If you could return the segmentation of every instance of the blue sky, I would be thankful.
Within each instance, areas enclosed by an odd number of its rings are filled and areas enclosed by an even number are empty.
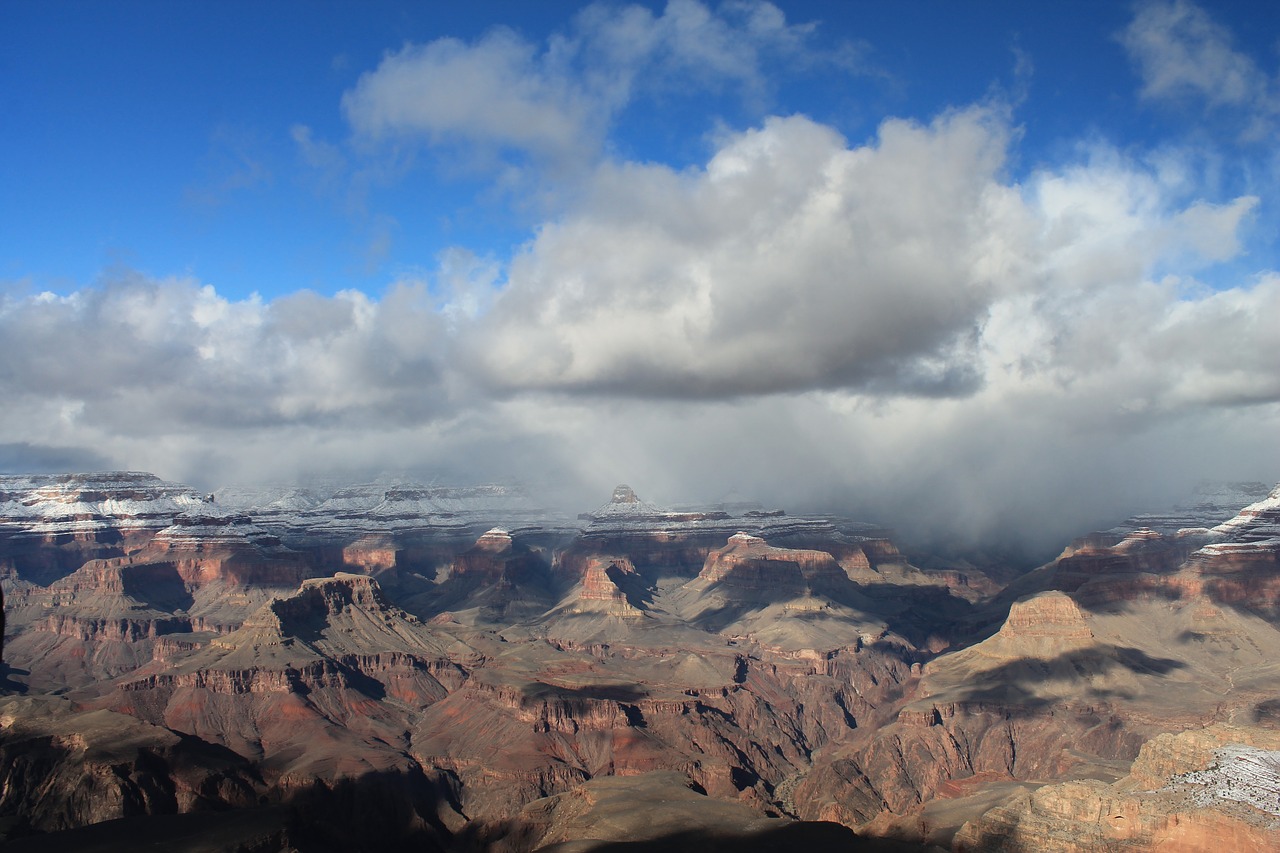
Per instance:
[[[399,152],[413,164],[388,165],[389,152],[360,145],[341,109],[342,97],[389,52],[449,37],[472,43],[499,27],[511,28],[536,51],[546,51],[548,38],[569,33],[582,4],[560,2],[451,4],[307,3],[17,2],[4,4],[4,106],[11,131],[0,142],[6,197],[0,227],[6,236],[0,270],[6,280],[63,293],[94,283],[105,268],[123,265],[156,275],[191,274],[232,296],[281,294],[305,287],[327,294],[351,287],[378,294],[405,268],[434,266],[439,253],[454,245],[504,261],[546,213],[494,187],[492,170],[466,161],[450,143]],[[1195,103],[1148,103],[1140,97],[1138,70],[1118,38],[1133,15],[1124,3],[910,2],[906,3],[782,3],[788,23],[815,25],[803,48],[808,57],[764,55],[756,92],[723,80],[685,88],[677,80],[638,94],[608,123],[608,151],[614,156],[686,167],[706,160],[716,128],[747,129],[769,114],[804,113],[857,141],[867,138],[886,115],[927,120],[945,109],[991,97],[1007,98],[1022,136],[1008,164],[1015,179],[1041,164],[1075,158],[1081,140],[1103,139],[1123,150],[1147,151],[1203,136],[1222,146],[1224,195],[1238,191],[1252,160],[1269,153],[1233,143],[1240,119],[1227,110],[1205,115]],[[1269,3],[1229,3],[1208,8],[1242,53],[1273,69],[1280,13]],[[292,134],[299,125],[333,149],[344,165],[318,175]],[[816,58],[844,52],[843,63]]]
[[[729,491],[796,503],[831,501],[892,518],[942,518],[971,533],[1012,526],[1053,537],[1210,477],[1280,478],[1279,274],[1280,9],[1269,3],[961,2],[347,3],[9,2],[0,5],[0,186],[0,394],[0,468],[130,467],[206,485],[335,469],[357,472],[419,468],[452,480],[523,479],[594,497],[623,480],[657,501],[711,500]]]

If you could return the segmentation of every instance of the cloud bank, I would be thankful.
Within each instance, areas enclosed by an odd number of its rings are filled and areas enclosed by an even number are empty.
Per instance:
[[[801,115],[768,116],[744,130],[721,130],[709,157],[687,169],[608,156],[604,144],[610,119],[634,94],[643,68],[700,69],[705,84],[760,90],[762,52],[796,55],[810,30],[789,24],[768,4],[732,4],[713,14],[700,4],[673,2],[661,16],[636,8],[590,7],[567,35],[537,47],[511,32],[404,47],[359,80],[342,102],[359,144],[448,144],[470,139],[550,162],[571,156],[583,165],[578,187],[504,263],[477,258],[459,246],[421,274],[406,275],[376,298],[355,292],[230,301],[202,282],[119,271],[68,297],[12,291],[0,304],[0,436],[29,456],[101,458],[208,486],[334,468],[432,468],[458,479],[520,478],[567,488],[576,509],[592,506],[622,480],[659,502],[713,500],[728,493],[794,506],[835,504],[911,530],[1056,542],[1205,477],[1274,478],[1280,470],[1280,323],[1280,274],[1264,267],[1226,285],[1206,286],[1197,275],[1241,258],[1262,196],[1216,197],[1189,184],[1178,151],[1122,152],[1094,139],[1067,161],[1012,175],[1020,135],[1014,110],[994,100],[953,108],[924,123],[890,117],[864,142]],[[1261,99],[1264,88],[1196,8],[1180,3],[1146,8],[1122,38],[1142,70],[1144,95],[1213,98],[1220,78],[1246,80],[1241,99]]]

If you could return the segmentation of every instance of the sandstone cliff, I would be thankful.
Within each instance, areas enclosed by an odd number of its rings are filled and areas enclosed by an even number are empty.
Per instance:
[[[1018,797],[964,826],[955,837],[955,851],[981,851],[1075,853],[1105,849],[1154,851],[1267,850],[1280,848],[1280,737],[1273,731],[1217,725],[1209,728],[1159,736],[1144,745],[1130,775],[1110,785],[1098,780],[1081,780],[1046,786]]]

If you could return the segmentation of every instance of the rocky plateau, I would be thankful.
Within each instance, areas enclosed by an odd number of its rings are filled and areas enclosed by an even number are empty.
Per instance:
[[[907,850],[913,851],[1280,850],[1280,491],[1249,484],[1205,488],[1182,506],[1079,537],[1045,566],[1002,566],[988,575],[961,561],[907,559],[884,528],[835,516],[801,515],[743,502],[665,510],[620,485],[604,506],[575,516],[540,508],[536,497],[510,486],[447,487],[395,482],[324,488],[224,488],[207,495],[144,473],[0,476],[0,581],[4,596],[3,682],[0,686],[0,837],[7,849],[300,851]]]

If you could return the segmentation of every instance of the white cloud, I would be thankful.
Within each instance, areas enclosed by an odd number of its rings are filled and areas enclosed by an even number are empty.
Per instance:
[[[799,55],[814,26],[788,24],[778,7],[756,0],[726,3],[714,10],[696,0],[671,0],[659,16],[642,6],[591,5],[578,14],[569,30],[537,45],[509,29],[495,29],[471,44],[450,37],[407,47],[384,58],[376,70],[366,73],[343,98],[343,111],[354,130],[364,139],[423,138],[435,144],[470,143],[525,154],[561,167],[597,157],[614,116],[642,89],[687,93],[731,87],[749,98],[761,98],[768,88],[765,66],[770,57],[792,57],[795,62],[811,62],[817,54]]]
[[[315,137],[313,130],[306,125],[296,124],[290,128],[290,135],[316,189],[323,193],[333,192],[338,186],[347,166],[346,159],[338,146]]]
[[[441,39],[425,45],[411,45],[383,59],[376,71],[365,74],[343,98],[344,115],[358,132],[376,138],[391,134],[422,134],[435,142],[473,139],[547,156],[570,156],[599,143],[600,127],[594,124],[598,106],[553,61],[512,31],[499,28],[471,46],[456,39]]]
[[[365,423],[390,418],[402,423],[429,420],[444,408],[433,392],[439,386],[439,354],[443,346],[443,325],[422,288],[396,287],[377,302],[360,293],[346,292],[330,298],[303,291],[267,304],[256,298],[230,303],[211,288],[185,280],[153,281],[129,274],[65,298],[9,298],[0,307],[0,356],[9,367],[0,379],[0,387],[11,404],[8,427],[24,432],[25,405],[48,402],[77,415],[61,423],[89,423],[113,433],[140,435],[179,434],[190,428],[251,429],[295,422]]]
[[[505,288],[460,342],[485,381],[504,392],[538,390],[646,398],[723,398],[841,388],[869,395],[967,396],[994,377],[987,351],[1026,374],[1044,368],[1057,383],[1082,382],[1119,344],[1093,338],[1095,329],[1112,328],[1108,312],[1151,324],[1139,334],[1126,330],[1115,341],[1140,340],[1158,326],[1182,292],[1146,283],[1170,267],[1186,273],[1236,256],[1257,197],[1245,196],[1223,204],[1181,200],[1186,187],[1166,185],[1160,170],[1096,149],[1081,163],[1035,174],[1019,187],[1003,176],[1006,147],[1017,137],[1002,109],[976,107],[943,115],[927,126],[888,120],[869,144],[851,147],[834,131],[802,117],[769,119],[761,128],[726,137],[704,168],[678,172],[656,165],[604,165],[581,206],[543,227],[510,267]]]
[[[1005,232],[1014,192],[993,179],[1001,165],[1008,129],[1001,117],[983,108],[944,115],[929,128],[895,120],[884,125],[875,144],[850,149],[838,134],[805,118],[770,119],[763,127],[728,138],[704,169],[678,174],[662,166],[604,165],[584,206],[545,227],[512,265],[507,286],[474,339],[482,368],[496,385],[664,396],[720,396],[875,383],[927,393],[955,393],[972,381],[965,358],[996,283],[989,275],[1005,248],[995,236]]]
[[[1253,136],[1262,132],[1261,122],[1273,120],[1280,109],[1274,82],[1249,56],[1235,49],[1230,32],[1218,23],[1202,8],[1189,0],[1160,1],[1143,4],[1120,38],[1138,67],[1142,80],[1142,96],[1157,100],[1195,99],[1211,107],[1245,109],[1256,118],[1248,132]]]

